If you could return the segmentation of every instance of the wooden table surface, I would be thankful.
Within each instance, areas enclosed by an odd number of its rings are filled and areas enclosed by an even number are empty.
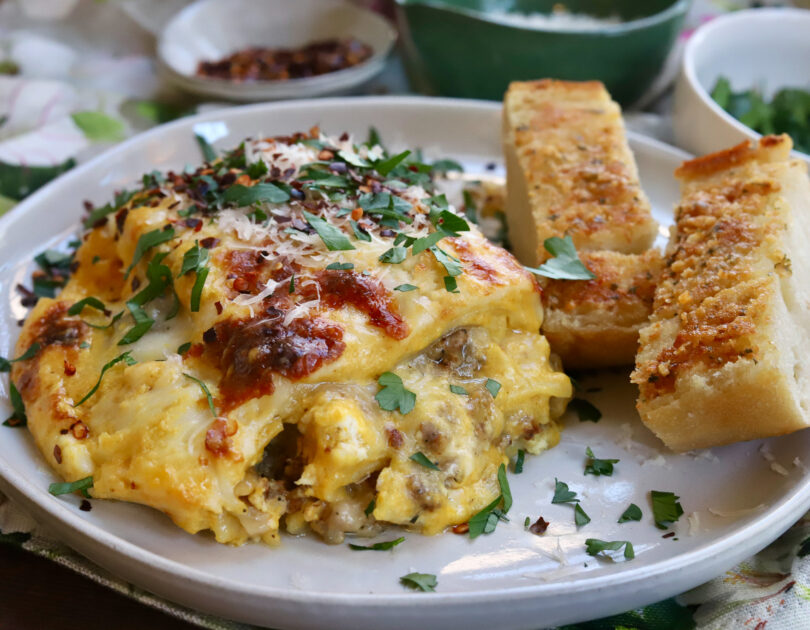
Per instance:
[[[0,630],[192,630],[196,627],[134,601],[55,563],[10,545],[0,544]]]

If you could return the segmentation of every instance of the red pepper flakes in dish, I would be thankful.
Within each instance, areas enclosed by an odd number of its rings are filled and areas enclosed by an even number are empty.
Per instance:
[[[305,78],[326,74],[358,65],[371,57],[373,51],[370,46],[354,38],[340,40],[334,39],[315,41],[295,49],[279,48],[252,47],[241,50],[219,60],[213,61],[201,61],[198,65],[196,73],[200,77],[238,81],[274,81]]]

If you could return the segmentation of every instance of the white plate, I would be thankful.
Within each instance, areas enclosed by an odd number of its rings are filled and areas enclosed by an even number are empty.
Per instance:
[[[810,431],[784,438],[714,449],[713,455],[670,455],[641,424],[634,409],[634,392],[623,371],[583,377],[583,386],[604,388],[586,396],[605,413],[598,425],[568,417],[561,444],[548,453],[527,460],[523,475],[509,475],[515,500],[510,523],[501,523],[493,534],[476,539],[450,534],[428,537],[406,533],[407,541],[391,552],[357,553],[343,545],[330,547],[313,537],[285,538],[278,549],[252,544],[237,548],[218,545],[207,535],[188,536],[161,514],[142,506],[96,500],[90,513],[78,511],[78,497],[51,497],[46,490],[54,478],[26,431],[0,428],[0,487],[79,552],[139,586],[186,605],[242,621],[279,628],[322,628],[326,619],[333,628],[399,628],[461,626],[468,628],[540,628],[614,613],[673,595],[715,576],[776,538],[810,507],[810,478],[793,460],[810,451]],[[222,136],[217,145],[230,148],[247,135],[288,133],[318,123],[331,132],[349,130],[364,138],[370,124],[378,128],[389,146],[423,147],[427,155],[452,157],[479,171],[492,161],[500,163],[500,110],[497,105],[468,101],[405,97],[303,101],[230,109],[180,121],[136,137],[46,186],[0,220],[0,354],[6,355],[18,330],[15,320],[24,314],[13,286],[26,281],[32,255],[66,237],[76,226],[84,198],[104,203],[114,188],[126,186],[146,171],[179,167],[200,160],[192,129]],[[631,142],[658,219],[667,224],[677,190],[671,174],[685,154],[652,140],[633,136]],[[698,513],[700,528],[690,536],[686,515],[675,525],[676,538],[664,539],[652,523],[649,490],[677,492],[687,514]],[[629,562],[595,559],[584,554],[583,542],[587,538],[632,540],[637,557]],[[579,493],[592,522],[576,532],[571,506],[550,504],[555,476]],[[589,444],[598,456],[620,458],[613,477],[583,476],[584,450]],[[403,590],[397,578],[412,571],[438,574],[438,592],[423,594]],[[542,538],[523,531],[523,520],[542,516],[552,524]],[[619,525],[615,522],[631,501],[644,511],[643,522]],[[759,450],[764,445],[788,475],[777,474]]]
[[[396,32],[386,19],[376,13],[339,0],[201,0],[184,9],[171,19],[161,34],[158,43],[158,56],[162,72],[181,88],[199,95],[237,101],[261,101],[291,98],[307,98],[329,94],[343,94],[369,80],[381,71],[396,37]],[[271,81],[266,80],[241,82],[198,77],[196,71],[199,62],[219,59],[250,46],[295,48],[314,41],[354,37],[372,48],[373,55],[361,64],[327,74],[306,78]]]

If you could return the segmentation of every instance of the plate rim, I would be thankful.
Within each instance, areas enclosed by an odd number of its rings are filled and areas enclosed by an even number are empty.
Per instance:
[[[73,548],[102,566],[113,564],[97,560],[103,550],[136,566],[129,574],[116,570],[126,580],[140,571],[157,572],[165,578],[188,580],[197,590],[217,588],[225,597],[229,594],[291,604],[361,606],[370,610],[406,602],[431,609],[472,600],[477,604],[523,602],[534,597],[602,591],[606,588],[638,586],[637,593],[647,593],[663,579],[675,584],[672,571],[687,571],[694,579],[685,580],[694,586],[706,580],[708,574],[717,574],[770,543],[794,523],[810,506],[810,475],[805,475],[792,490],[773,504],[770,509],[736,531],[688,551],[648,565],[585,579],[564,578],[558,581],[500,588],[481,588],[456,592],[415,593],[409,592],[380,594],[310,591],[234,582],[161,556],[107,531],[103,526],[87,522],[67,503],[56,500],[12,468],[0,453],[0,489],[25,507],[32,506],[35,513],[48,515],[46,526],[59,525],[68,529],[70,537],[58,532],[58,538],[69,537]],[[368,106],[432,108],[451,107],[456,110],[496,112],[502,108],[498,102],[416,96],[372,96],[368,97],[339,97],[264,103],[214,110],[168,123],[133,137],[78,166],[34,193],[0,219],[0,232],[4,231],[21,216],[61,187],[70,185],[70,181],[96,169],[112,156],[146,144],[170,130],[191,129],[199,123],[270,110],[292,108],[353,106],[360,102]],[[690,154],[654,139],[629,131],[628,136],[634,144],[665,152],[679,159],[688,158]],[[166,593],[170,588],[161,586],[154,591]]]

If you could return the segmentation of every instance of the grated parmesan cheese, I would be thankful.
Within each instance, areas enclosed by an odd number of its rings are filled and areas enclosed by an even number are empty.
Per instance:
[[[733,518],[750,514],[759,511],[765,507],[765,504],[760,504],[751,508],[742,508],[742,509],[726,511],[709,507],[707,511],[716,516],[723,518]]]

